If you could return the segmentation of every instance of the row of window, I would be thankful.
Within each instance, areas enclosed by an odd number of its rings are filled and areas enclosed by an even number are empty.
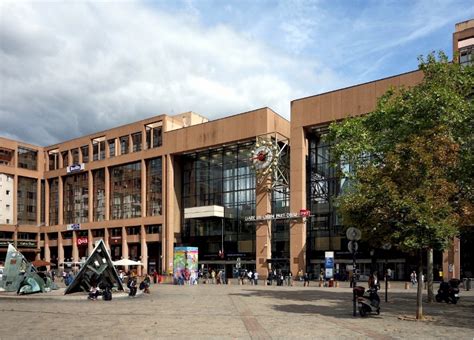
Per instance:
[[[105,136],[95,138],[91,140],[92,150],[90,150],[88,145],[60,152],[57,150],[52,150],[48,152],[48,169],[53,170],[66,167],[73,164],[87,163],[91,160],[96,161],[117,156],[140,151],[143,149],[143,139],[142,132],[138,132],[116,138],[107,139]],[[162,146],[162,129],[161,122],[145,125],[145,142],[144,149],[150,149]]]
[[[162,224],[154,224],[152,225],[145,225],[145,232],[147,235],[156,234],[161,234],[162,230]],[[140,235],[141,226],[132,226],[125,228],[127,235]],[[122,228],[118,227],[119,228],[108,228],[109,237],[122,237]],[[105,237],[105,229],[92,229],[92,237],[96,238]],[[72,239],[73,235],[72,231],[68,231],[64,232],[60,232],[63,239]],[[88,230],[79,230],[75,232],[77,237],[88,237]],[[54,232],[52,233],[47,233],[49,240],[58,240],[58,232]],[[41,235],[41,240],[44,240],[44,234]]]

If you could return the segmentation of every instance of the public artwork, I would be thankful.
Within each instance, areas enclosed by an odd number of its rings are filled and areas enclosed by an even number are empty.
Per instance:
[[[68,294],[78,292],[89,292],[92,285],[99,287],[105,288],[106,286],[110,288],[114,287],[119,290],[123,290],[123,286],[103,241],[101,239],[76,276],[66,289],[64,294]]]
[[[175,247],[174,252],[174,276],[174,282],[181,285],[185,281],[192,283],[197,282],[198,274],[198,247]]]
[[[0,285],[5,291],[12,292],[16,292],[19,294],[27,294],[43,292],[45,291],[45,280],[39,276],[35,267],[29,262],[26,259],[13,245],[9,244],[5,261],[4,271]]]

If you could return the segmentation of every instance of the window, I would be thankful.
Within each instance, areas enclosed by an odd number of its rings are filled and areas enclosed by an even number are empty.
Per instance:
[[[72,160],[72,164],[79,164],[79,149],[77,148],[71,150]]]
[[[470,65],[474,64],[474,45],[470,45],[462,48],[459,51],[459,61],[461,65]]]
[[[38,151],[23,147],[18,147],[18,167],[33,170],[37,170],[37,152]]]
[[[78,174],[65,177],[63,187],[63,213],[64,223],[79,223],[88,221],[88,199],[89,195],[88,188],[88,172]]]
[[[138,226],[134,226],[136,227],[127,227],[126,229],[127,235],[139,235],[140,233],[140,227]]]
[[[146,234],[160,234],[161,232],[161,225],[147,225],[146,227],[145,225]]]
[[[92,236],[95,237],[103,237],[105,236],[105,232],[104,229],[94,229],[96,230],[92,230]]]
[[[9,195],[10,194],[10,190],[6,190],[6,195]]]
[[[49,170],[55,170],[59,168],[59,154],[58,150],[53,150],[48,152],[49,164]]]
[[[109,151],[109,157],[114,157],[116,154],[116,144],[115,139],[110,139],[109,141],[108,139]]]
[[[111,169],[110,180],[110,195],[111,219],[119,219],[141,217],[141,162],[137,162],[129,164],[115,167]]]
[[[53,178],[48,181],[50,187],[49,196],[49,224],[50,226],[57,225],[58,223],[59,201],[59,178]]]
[[[12,161],[14,156],[14,150],[9,149],[1,147],[0,148],[0,165],[10,166],[14,165]]]
[[[33,178],[21,177],[21,175],[18,179],[17,204],[18,224],[28,224],[32,225],[37,224],[36,220],[37,198],[37,180]]]
[[[94,217],[94,221],[103,221],[105,218],[105,169],[98,169],[93,172],[93,185]]]
[[[162,145],[162,123],[161,121],[145,125],[146,133],[146,147],[147,149],[154,148],[158,147]]]
[[[68,166],[69,166],[69,151],[65,151],[61,152],[62,163],[62,167],[65,168]]]
[[[94,161],[101,160],[105,159],[105,137],[97,137],[99,138],[95,138],[92,140],[93,148],[93,159]]]
[[[82,161],[84,163],[88,163],[89,161],[89,146],[87,145],[81,147]]]
[[[162,157],[149,160],[147,164],[147,216],[157,216],[162,214]]]
[[[128,154],[129,152],[129,135],[120,137],[120,147],[121,155]]]
[[[142,147],[142,133],[140,132],[138,133],[136,133],[132,134],[133,152],[141,151]]]

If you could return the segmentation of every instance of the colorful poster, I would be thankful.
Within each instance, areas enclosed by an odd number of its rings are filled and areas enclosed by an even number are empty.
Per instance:
[[[175,284],[193,284],[197,283],[198,275],[198,247],[175,247],[174,252],[173,275]]]

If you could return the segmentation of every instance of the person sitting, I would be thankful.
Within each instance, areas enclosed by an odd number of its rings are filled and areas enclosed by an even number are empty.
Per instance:
[[[97,300],[97,296],[98,297],[100,292],[97,286],[94,284],[95,285],[91,285],[88,298],[92,300]]]

